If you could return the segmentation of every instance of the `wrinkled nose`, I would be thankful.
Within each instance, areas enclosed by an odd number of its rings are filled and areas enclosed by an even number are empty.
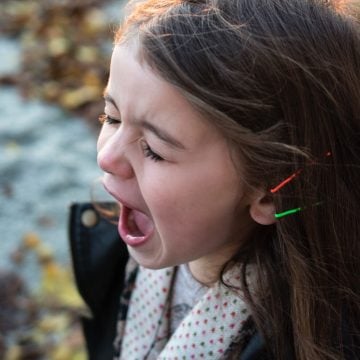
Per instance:
[[[128,149],[129,145],[123,144],[121,142],[116,136],[113,136],[105,141],[101,141],[99,138],[98,146],[98,150],[97,161],[100,168],[105,172],[120,177],[124,179],[129,179],[134,176],[134,172],[128,155]]]

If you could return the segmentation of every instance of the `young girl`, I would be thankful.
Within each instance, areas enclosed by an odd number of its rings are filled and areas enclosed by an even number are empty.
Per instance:
[[[359,359],[360,303],[359,283],[360,191],[360,28],[342,1],[300,0],[148,0],[132,2],[124,24],[116,35],[109,80],[105,93],[105,115],[101,117],[103,124],[98,143],[98,163],[105,173],[103,180],[104,188],[121,204],[118,231],[130,254],[126,280],[121,299],[115,342],[116,358],[125,360],[146,359]]]

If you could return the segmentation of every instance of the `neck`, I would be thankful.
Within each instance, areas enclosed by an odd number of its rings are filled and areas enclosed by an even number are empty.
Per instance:
[[[234,249],[229,247],[228,251],[222,253],[210,256],[203,257],[190,262],[189,263],[189,268],[192,275],[197,281],[205,285],[210,287],[220,279],[221,272],[225,264],[230,260],[234,253]]]

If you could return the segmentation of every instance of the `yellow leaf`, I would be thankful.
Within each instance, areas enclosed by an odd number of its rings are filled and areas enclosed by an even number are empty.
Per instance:
[[[42,265],[42,276],[41,285],[39,293],[39,297],[46,302],[50,302],[59,306],[75,309],[82,311],[86,311],[86,307],[76,288],[72,274],[67,268],[63,268],[55,262],[51,261]]]
[[[5,359],[3,360],[17,360],[21,359],[21,350],[20,346],[16,345],[14,345],[9,348],[5,355]]]
[[[70,320],[69,316],[65,313],[59,313],[61,314],[50,315],[46,315],[39,321],[37,325],[38,329],[44,333],[52,333],[50,332],[58,333],[65,330],[69,326]]]
[[[99,55],[98,54],[98,49],[93,46],[80,46],[77,51],[76,55],[76,59],[81,62],[84,63],[92,63],[96,61]]]
[[[63,37],[55,37],[57,38],[50,39],[48,43],[48,50],[51,56],[55,56],[54,57],[66,54],[70,47],[70,41]]]
[[[84,104],[89,102],[98,100],[101,95],[101,89],[96,86],[84,86],[78,89],[66,92],[60,97],[60,102],[63,107],[70,109],[74,109]]]
[[[36,233],[32,232],[27,232],[23,237],[23,244],[26,249],[34,249],[38,247],[41,243],[40,237]]]
[[[62,345],[58,347],[53,351],[52,356],[51,358],[54,360],[71,360],[72,358],[72,349],[67,347],[66,345]]]

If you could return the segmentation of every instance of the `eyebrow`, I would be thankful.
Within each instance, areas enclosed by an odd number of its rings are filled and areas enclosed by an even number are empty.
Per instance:
[[[105,101],[110,102],[119,112],[119,110],[115,101],[114,100],[109,94],[105,88],[104,94],[103,92],[103,97]]]
[[[163,141],[176,148],[183,150],[185,149],[185,146],[180,142],[168,133],[165,131],[157,127],[153,124],[145,120],[136,120],[135,119],[134,124],[150,131]],[[110,103],[120,112],[118,107],[116,103],[112,97],[105,91],[104,94],[104,100]]]

